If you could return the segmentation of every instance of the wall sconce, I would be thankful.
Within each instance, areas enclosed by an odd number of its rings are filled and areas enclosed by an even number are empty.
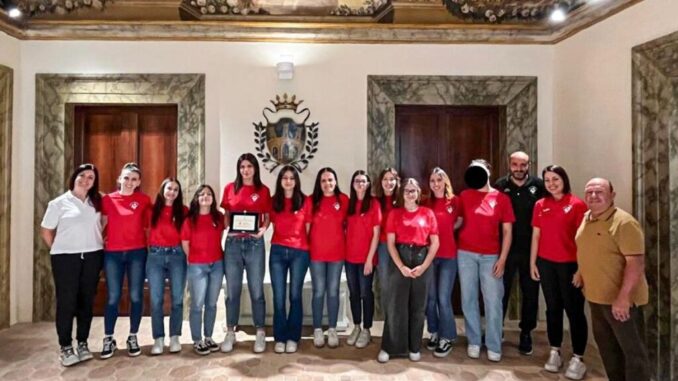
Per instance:
[[[293,79],[294,73],[294,63],[290,61],[284,61],[282,62],[278,62],[276,65],[279,80],[289,80]]]

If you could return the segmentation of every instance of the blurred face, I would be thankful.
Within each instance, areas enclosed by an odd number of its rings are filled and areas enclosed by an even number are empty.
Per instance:
[[[84,170],[77,175],[74,184],[74,189],[78,189],[78,190],[86,192],[90,190],[94,184],[96,176],[93,170]]]
[[[615,193],[610,191],[609,182],[603,179],[592,179],[585,185],[585,202],[593,214],[596,215],[600,214],[607,210],[614,202]]]
[[[171,205],[176,199],[178,197],[179,191],[179,184],[173,181],[169,181],[165,186],[163,190],[163,196],[165,199],[167,205]]]
[[[526,178],[529,168],[529,158],[525,156],[515,156],[510,158],[509,167],[510,165],[510,173],[511,177],[517,180],[523,180]]]
[[[283,175],[281,181],[281,183],[283,190],[288,191],[293,191],[294,188],[296,184],[296,181],[294,175],[292,171],[286,171]]]
[[[358,194],[364,194],[369,184],[369,182],[366,176],[364,175],[359,175],[354,178],[352,186]]]
[[[432,174],[430,177],[429,184],[431,190],[437,198],[440,198],[444,196],[445,184],[443,179],[442,176],[436,174]]]
[[[203,207],[209,207],[212,205],[213,201],[213,195],[209,188],[205,188],[200,191],[200,192],[198,196],[198,201],[200,206]]]
[[[553,197],[558,197],[563,195],[564,185],[563,179],[555,172],[546,172],[544,176],[544,183],[547,190]]]
[[[240,174],[245,181],[251,181],[253,178],[255,174],[255,168],[253,164],[249,161],[248,160],[244,160],[240,163],[239,170]]]
[[[408,184],[404,187],[403,194],[404,200],[406,204],[416,204],[417,201],[419,196],[419,191],[416,186],[412,184]]]
[[[119,178],[119,182],[121,186],[121,191],[126,194],[130,194],[139,186],[141,182],[139,173],[129,170],[123,170]]]
[[[321,176],[321,188],[323,192],[323,194],[327,196],[335,194],[334,193],[334,191],[336,187],[336,180],[334,176],[331,172],[324,172]]]
[[[381,181],[381,185],[385,195],[392,195],[397,184],[397,179],[394,175],[393,173],[387,172],[383,177]]]

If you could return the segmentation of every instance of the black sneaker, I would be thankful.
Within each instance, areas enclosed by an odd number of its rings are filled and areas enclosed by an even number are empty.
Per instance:
[[[528,332],[521,332],[520,336],[520,340],[518,348],[520,353],[523,355],[532,355],[533,351],[531,334]]]
[[[129,335],[127,341],[127,347],[128,355],[131,357],[135,357],[141,354],[141,350],[138,344],[137,336],[135,335]]]
[[[194,343],[193,347],[195,352],[199,355],[207,355],[211,353],[210,349],[203,341],[199,341]]]
[[[433,353],[435,357],[437,357],[441,358],[447,356],[451,351],[453,347],[452,345],[452,341],[448,339],[442,338],[441,340],[440,338],[438,345],[435,349],[434,353]]]
[[[116,340],[111,337],[105,337],[103,340],[103,348],[101,353],[100,356],[101,359],[107,359],[113,356],[115,352],[117,349]]]
[[[433,351],[438,347],[439,341],[438,334],[433,332],[427,341],[426,348],[431,351]]]
[[[214,352],[219,351],[220,347],[216,342],[215,343],[211,337],[206,337],[204,340],[204,345],[212,352]]]

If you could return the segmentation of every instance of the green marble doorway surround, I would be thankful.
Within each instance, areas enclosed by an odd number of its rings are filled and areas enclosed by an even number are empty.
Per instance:
[[[35,156],[34,237],[33,321],[52,320],[55,312],[54,293],[48,250],[39,238],[39,225],[48,202],[66,189],[66,182],[73,165],[73,104],[178,104],[177,176],[185,189],[196,189],[198,185],[204,182],[205,170],[205,74],[107,74],[103,75],[79,74],[36,74]]]
[[[9,327],[10,317],[10,293],[9,289],[10,277],[10,236],[11,202],[11,156],[13,89],[13,70],[6,66],[0,65],[0,329]]]

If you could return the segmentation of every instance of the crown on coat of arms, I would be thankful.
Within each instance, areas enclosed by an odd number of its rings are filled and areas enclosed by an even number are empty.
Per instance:
[[[287,93],[284,93],[281,99],[280,95],[276,95],[276,101],[270,100],[276,109],[276,111],[281,110],[289,110],[296,111],[298,107],[304,101],[302,100],[296,102],[296,95],[292,95],[289,99]]]

